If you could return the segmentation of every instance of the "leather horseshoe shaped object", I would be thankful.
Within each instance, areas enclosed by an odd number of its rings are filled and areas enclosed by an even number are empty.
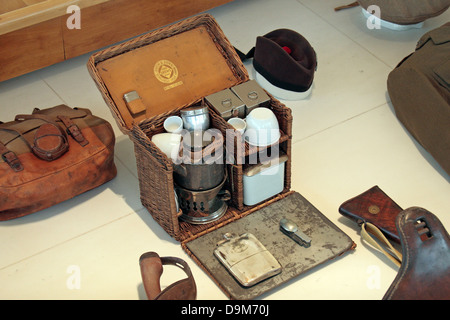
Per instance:
[[[139,261],[142,279],[146,294],[149,300],[195,300],[197,295],[196,284],[188,264],[182,259],[174,257],[160,257],[156,252],[148,252],[141,255]],[[178,281],[168,286],[163,290],[161,290],[160,279],[163,272],[163,265],[173,265],[183,269],[187,276],[187,278]]]

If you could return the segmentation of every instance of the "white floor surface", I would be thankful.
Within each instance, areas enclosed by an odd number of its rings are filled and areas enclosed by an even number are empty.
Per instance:
[[[334,7],[346,4],[345,0],[238,0],[209,11],[216,19],[232,44],[245,53],[254,46],[256,37],[279,28],[290,28],[300,33],[308,39],[317,52],[319,65],[312,94],[308,100],[284,102],[294,111],[292,189],[300,193],[354,240],[357,246],[353,252],[299,277],[264,295],[260,299],[282,300],[337,299],[381,299],[399,270],[384,257],[361,241],[358,227],[341,216],[337,208],[344,201],[378,185],[403,208],[414,206],[423,207],[437,215],[446,228],[450,230],[450,178],[429,154],[414,140],[397,119],[389,99],[386,82],[388,75],[403,58],[414,51],[416,42],[424,33],[450,21],[450,12],[426,21],[423,28],[405,31],[371,30],[366,27],[366,20],[358,8],[335,12]],[[17,113],[30,113],[34,107],[46,108],[61,104],[92,109],[93,113],[111,122],[117,135],[115,154],[118,175],[112,182],[43,211],[15,220],[0,223],[0,299],[146,299],[138,263],[141,253],[154,250],[162,256],[178,256],[189,263],[197,283],[199,300],[226,300],[226,296],[210,278],[154,220],[140,202],[139,189],[133,145],[129,138],[122,134],[87,70],[86,63],[91,54],[86,55],[13,79],[0,83],[0,121],[11,121]],[[176,269],[163,274],[162,283],[169,284],[183,276]],[[254,71],[251,63],[245,63],[251,77]],[[74,286],[73,275],[79,275],[79,286]]]

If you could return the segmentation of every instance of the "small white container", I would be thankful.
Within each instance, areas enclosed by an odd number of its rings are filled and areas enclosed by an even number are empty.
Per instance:
[[[181,117],[175,116],[170,116],[165,120],[163,125],[166,132],[171,133],[179,133],[182,131],[183,127],[183,121]]]
[[[182,135],[174,133],[161,133],[153,136],[151,140],[162,152],[166,154],[168,158],[173,160],[177,159],[177,157],[180,147]]]
[[[251,145],[260,147],[272,145],[278,141],[281,135],[278,121],[275,114],[271,109],[263,107],[259,107],[252,110],[246,118],[247,126],[244,139]]]
[[[285,164],[288,159],[287,155],[283,155],[279,157],[267,162],[255,165],[245,170],[243,176],[243,199],[244,205],[252,206],[280,193],[284,190],[285,168]]]
[[[235,117],[237,118],[232,118],[227,121],[232,127],[242,135],[245,133],[246,127],[246,123],[244,119],[239,118]]]

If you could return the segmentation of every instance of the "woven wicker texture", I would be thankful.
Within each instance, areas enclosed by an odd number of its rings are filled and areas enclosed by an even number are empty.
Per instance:
[[[140,196],[142,204],[169,235],[180,241],[195,237],[248,214],[268,204],[265,202],[253,207],[247,207],[243,205],[243,171],[248,157],[268,149],[251,147],[247,144],[238,144],[240,136],[213,108],[209,107],[211,128],[217,129],[223,134],[226,152],[228,180],[225,186],[231,193],[232,199],[225,215],[218,220],[206,225],[195,225],[178,220],[182,212],[177,207],[174,190],[173,169],[173,163],[151,140],[154,135],[164,132],[163,123],[166,118],[173,115],[180,115],[180,110],[195,105],[204,105],[208,103],[203,99],[197,99],[152,117],[144,119],[130,126],[124,121],[123,116],[101,76],[98,67],[101,62],[142,47],[151,45],[156,42],[199,27],[206,27],[210,36],[235,77],[233,86],[249,80],[248,73],[234,49],[225,36],[213,17],[207,14],[203,14],[144,35],[94,54],[88,62],[88,69],[90,73],[121,130],[128,135],[134,144],[140,188]],[[281,151],[289,156],[285,168],[285,189],[283,193],[290,191],[291,181],[291,157],[292,115],[291,110],[272,97],[269,109],[274,112],[279,122],[281,133],[281,137],[278,143],[271,147],[279,147]]]

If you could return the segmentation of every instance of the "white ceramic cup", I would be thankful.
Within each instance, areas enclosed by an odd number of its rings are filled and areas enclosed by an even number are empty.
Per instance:
[[[244,137],[249,144],[256,146],[268,146],[278,141],[280,137],[279,123],[273,111],[268,108],[263,107],[259,107],[252,110],[246,119],[247,127]]]
[[[181,139],[181,134],[173,133],[160,133],[162,134],[157,134],[152,137],[152,142],[164,153],[171,159],[174,160],[177,158],[180,147]]]
[[[245,120],[240,118],[235,117],[228,120],[228,122],[236,131],[240,132],[241,135],[243,135],[246,129],[247,125]]]
[[[164,122],[164,129],[169,133],[179,133],[182,131],[183,127],[183,121],[181,117],[175,116],[169,116]]]

